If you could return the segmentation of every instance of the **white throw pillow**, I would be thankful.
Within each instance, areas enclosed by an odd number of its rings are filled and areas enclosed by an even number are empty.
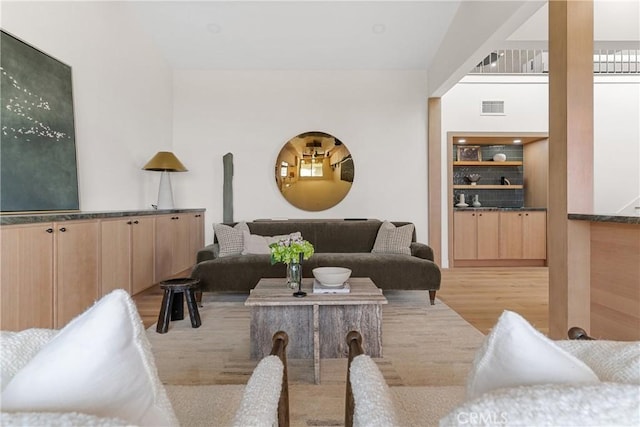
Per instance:
[[[583,362],[560,348],[551,340],[536,330],[522,316],[510,311],[504,311],[496,324],[484,341],[477,353],[467,382],[467,397],[471,399],[493,389],[523,385],[554,383],[596,383],[600,381],[595,373]]]
[[[250,234],[250,231],[243,230],[243,248],[242,255],[251,254],[270,254],[271,252],[269,245],[276,243],[283,239],[290,238],[288,239],[301,238],[301,232],[295,232],[287,235],[265,236]]]
[[[640,342],[630,342],[599,340],[562,340],[555,343],[563,349],[584,362],[594,371],[601,381],[623,383],[640,385]]]
[[[118,289],[105,296],[85,312],[71,321],[20,370],[7,385],[2,394],[2,410],[13,412],[78,412],[103,417],[115,417],[137,425],[156,426],[179,425],[163,386],[158,377],[149,342],[134,303],[124,290]]]
[[[395,227],[390,221],[384,221],[379,228],[373,248],[372,253],[398,254],[411,255],[410,245],[412,241],[412,237],[414,230],[414,224],[409,224],[399,227]]]
[[[249,228],[245,222],[239,222],[233,227],[223,224],[214,224],[214,232],[219,244],[220,250],[218,256],[222,257],[242,254],[243,248],[243,231],[249,232]]]

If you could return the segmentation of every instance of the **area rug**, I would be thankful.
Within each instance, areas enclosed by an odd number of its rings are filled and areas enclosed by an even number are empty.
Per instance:
[[[407,425],[437,425],[437,420],[463,399],[465,381],[476,350],[480,345],[484,335],[438,299],[435,306],[428,305],[427,291],[395,291],[384,293],[390,303],[383,307],[383,357],[375,360],[394,394],[400,414],[407,419]],[[202,326],[196,329],[192,328],[186,311],[184,320],[171,322],[168,333],[158,335],[153,324],[147,331],[152,347],[159,373],[183,425],[229,425],[242,395],[243,387],[258,362],[249,359],[249,309],[243,305],[247,295],[205,293],[200,311]],[[289,360],[290,408],[291,424],[303,426],[335,426],[344,424],[344,400],[347,359],[321,359],[321,385],[314,384],[312,360]]]

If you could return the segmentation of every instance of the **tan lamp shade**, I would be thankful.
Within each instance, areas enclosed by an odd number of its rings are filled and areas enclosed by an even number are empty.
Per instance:
[[[172,152],[160,151],[153,156],[142,169],[144,170],[159,171],[182,172],[187,170],[186,168],[178,159]]]

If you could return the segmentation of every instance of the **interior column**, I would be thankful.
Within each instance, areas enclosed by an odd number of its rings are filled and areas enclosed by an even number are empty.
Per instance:
[[[428,231],[428,243],[434,252],[434,260],[437,265],[441,266],[442,254],[442,208],[441,173],[442,169],[441,148],[441,97],[433,97],[428,99],[428,222],[429,226]]]
[[[548,231],[549,299],[549,335],[553,338],[565,338],[569,327],[577,325],[589,330],[590,308],[590,229],[588,221],[568,221],[568,213],[592,213],[593,207],[593,1],[554,0],[549,2],[549,186]]]

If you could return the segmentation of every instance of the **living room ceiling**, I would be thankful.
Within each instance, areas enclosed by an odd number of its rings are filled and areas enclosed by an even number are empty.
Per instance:
[[[141,1],[124,3],[134,16],[150,34],[155,44],[174,68],[238,69],[427,69],[450,25],[460,2],[449,0],[445,1],[242,1]]]

